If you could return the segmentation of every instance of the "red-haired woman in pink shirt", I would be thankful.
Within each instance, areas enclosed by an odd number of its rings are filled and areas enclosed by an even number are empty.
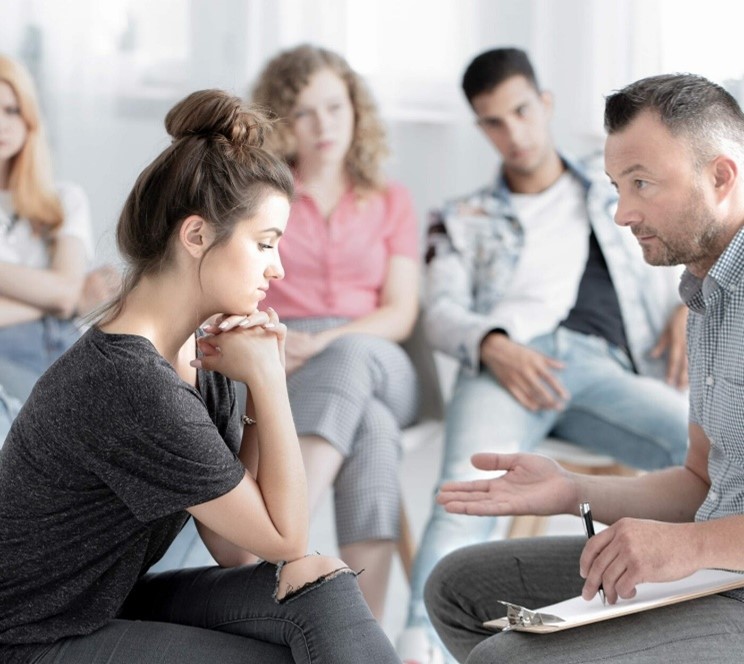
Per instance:
[[[311,511],[329,486],[334,487],[337,532],[341,555],[350,567],[365,570],[358,580],[375,617],[381,619],[391,563],[398,534],[399,496],[398,469],[401,428],[411,423],[417,411],[416,373],[399,343],[410,334],[417,315],[419,267],[418,228],[410,196],[402,186],[386,181],[380,165],[387,152],[384,128],[365,84],[341,56],[321,48],[305,45],[280,53],[266,65],[253,92],[253,102],[272,110],[280,119],[273,147],[287,159],[295,174],[297,194],[290,213],[290,233],[282,240],[281,253],[287,277],[267,295],[267,303],[279,312],[289,329],[286,346],[290,397],[307,473]]]

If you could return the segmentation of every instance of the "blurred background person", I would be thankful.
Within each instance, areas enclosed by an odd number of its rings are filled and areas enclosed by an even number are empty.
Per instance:
[[[92,254],[92,243],[88,201],[82,189],[76,185],[57,183],[52,179],[49,152],[40,115],[35,86],[27,70],[18,62],[0,54],[0,374],[3,386],[11,396],[25,401],[37,379],[79,336],[74,317],[83,289],[87,264]]]
[[[287,277],[268,293],[266,303],[276,309],[289,329],[286,346],[289,393],[308,478],[309,504],[312,513],[326,490],[333,485],[337,537],[341,556],[352,569],[363,570],[359,584],[375,617],[382,617],[393,553],[399,534],[400,487],[398,474],[401,429],[412,422],[417,413],[417,388],[415,370],[399,343],[410,335],[417,315],[419,272],[418,226],[411,198],[405,187],[385,179],[381,166],[387,150],[385,131],[374,102],[363,80],[340,55],[319,47],[304,45],[281,52],[265,66],[254,88],[252,101],[272,111],[278,119],[272,147],[292,166],[297,191],[289,219],[290,234],[283,240],[282,259]]]

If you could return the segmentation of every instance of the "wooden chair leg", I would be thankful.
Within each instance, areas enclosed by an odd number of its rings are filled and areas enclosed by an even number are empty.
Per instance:
[[[547,517],[532,515],[522,515],[513,517],[506,537],[510,539],[515,538],[536,537],[544,534],[547,528]]]
[[[397,545],[402,567],[407,580],[410,586],[413,563],[416,552],[416,544],[411,529],[405,506],[401,503],[400,512],[400,533]]]

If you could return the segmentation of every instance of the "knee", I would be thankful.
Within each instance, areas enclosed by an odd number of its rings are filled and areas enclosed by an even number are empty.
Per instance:
[[[466,664],[490,664],[501,659],[500,655],[495,655],[495,647],[496,641],[491,638],[487,638],[471,650],[466,660]],[[518,660],[505,659],[502,661],[516,661]]]
[[[276,598],[280,602],[289,599],[312,589],[330,580],[340,574],[354,574],[342,560],[333,557],[314,555],[309,555],[294,561],[286,563],[279,569],[277,581]]]
[[[391,410],[377,399],[372,399],[369,404],[359,424],[358,433],[358,439],[363,442],[360,452],[365,453],[371,457],[377,457],[377,462],[384,462],[383,460],[397,459],[399,451],[401,436],[401,430]]]
[[[457,577],[463,566],[459,549],[447,555],[437,563],[427,578],[424,589],[424,599],[427,610],[435,625],[439,622],[438,617],[451,615],[450,606],[452,599],[449,595],[448,588],[459,588]]]

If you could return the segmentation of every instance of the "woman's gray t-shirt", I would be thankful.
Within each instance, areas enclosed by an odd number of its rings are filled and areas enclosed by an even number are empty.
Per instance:
[[[245,471],[237,456],[242,436],[232,383],[220,374],[198,371],[198,390],[183,381],[146,338],[132,335],[109,335],[92,328],[41,377],[13,425],[0,455],[0,660],[26,661],[20,654],[34,650],[6,645],[50,643],[63,637],[90,633],[115,617],[137,579],[161,557],[187,519],[186,508],[217,498],[236,487]]]

